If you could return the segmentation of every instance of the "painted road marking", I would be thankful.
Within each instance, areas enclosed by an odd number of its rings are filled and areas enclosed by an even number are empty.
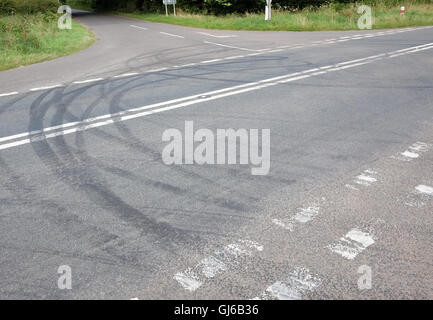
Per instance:
[[[93,78],[95,79],[91,79],[79,81],[75,81],[72,83],[77,84],[85,84],[89,83],[98,82],[104,80],[103,78]]]
[[[364,172],[357,176],[356,177],[353,181],[355,184],[368,187],[369,186],[377,181],[376,177],[377,173],[376,171],[369,169],[365,169]],[[360,190],[353,185],[347,184],[346,183],[346,187],[356,190]]]
[[[224,44],[212,42],[206,41],[204,41],[204,43],[224,47],[235,49],[246,51],[250,51],[257,52],[267,51],[271,49],[256,49],[258,50],[245,48],[242,47],[232,46]]]
[[[0,94],[0,97],[4,97],[18,94],[18,92],[8,92],[10,93],[6,93]]]
[[[423,153],[428,151],[430,147],[430,145],[426,143],[422,142],[417,142],[408,147],[408,149],[401,153],[397,156],[393,156],[390,158],[392,158],[403,161],[411,161],[420,157],[420,153]]]
[[[132,25],[129,26],[131,27],[143,30],[148,30],[148,28],[138,26]]]
[[[256,242],[247,240],[238,240],[237,242],[227,245],[222,249],[215,252],[203,259],[196,265],[174,275],[174,279],[186,290],[193,292],[203,285],[206,280],[214,277],[240,264],[242,260],[253,255],[254,251],[262,251],[264,247]]]
[[[30,91],[36,91],[47,90],[55,88],[63,87],[65,85],[59,84],[55,85],[42,87],[39,87],[30,89]]]
[[[224,59],[211,59],[213,60],[208,60],[200,62],[202,64],[203,64],[211,63],[221,61]]]
[[[424,185],[418,185],[415,189],[420,193],[425,194],[431,196],[433,196],[433,187]]]
[[[404,49],[393,52],[388,54],[392,58],[397,57],[404,54],[398,54],[401,52],[411,50],[413,50],[407,53],[412,53],[425,50],[431,49],[431,46],[433,43],[423,45]],[[433,27],[428,26],[426,27],[421,27],[411,30],[407,30],[405,29],[396,31],[393,33],[398,33],[416,30],[428,29]],[[292,49],[303,48],[306,46],[296,44],[293,46],[281,46],[276,48],[287,48]],[[254,53],[246,55],[248,56],[261,55],[261,54],[274,52],[276,51],[262,51]],[[34,88],[33,92],[34,91],[45,90],[53,88],[51,87],[44,87],[42,88]],[[333,40],[338,40],[336,39],[324,39],[325,44],[334,43],[336,42],[327,42]],[[228,57],[223,59],[231,60],[229,59],[235,59],[235,57]],[[243,58],[246,56],[236,56],[236,58]],[[373,34],[368,34],[363,37],[370,36]],[[194,64],[188,64],[191,65],[195,65],[201,62],[199,62]],[[264,50],[272,50],[270,49],[261,49]],[[167,67],[163,69],[168,69]],[[246,49],[249,50],[251,49]],[[149,71],[152,72],[154,71]],[[115,78],[117,77],[112,77]]]
[[[316,288],[321,284],[321,279],[315,275],[311,275],[309,269],[297,267],[291,272],[283,279],[274,283],[258,296],[252,299],[255,300],[298,300],[302,299],[305,293],[309,291],[312,291]]]
[[[237,37],[237,35],[215,35],[203,32],[196,32],[196,33],[212,37],[217,38],[230,38]]]
[[[120,78],[132,76],[136,75],[140,75],[139,74],[138,72],[130,72],[132,73],[127,73],[115,76],[112,78]]]
[[[159,32],[162,34],[173,37],[182,38],[186,38],[184,37],[179,35],[163,32]]]
[[[294,215],[286,216],[280,219],[273,219],[272,222],[277,225],[287,230],[292,231],[294,230],[294,226],[298,223],[302,223],[302,224],[306,223],[310,221],[318,215],[320,210],[320,207],[312,206],[310,207],[302,208],[298,208],[296,213]]]
[[[190,96],[135,108],[112,114],[106,114],[98,117],[90,118],[77,122],[66,123],[58,126],[46,128],[38,132],[28,133],[23,133],[12,136],[0,138],[2,142],[16,140],[12,142],[5,143],[0,145],[0,150],[6,149],[35,142],[44,140],[62,135],[65,135],[77,132],[81,132],[119,122],[146,116],[205,102],[230,96],[258,90],[272,86],[308,78],[312,76],[308,74],[297,77],[300,72],[294,73],[236,86]],[[357,66],[373,62],[385,58],[381,57],[368,60],[362,63],[347,65],[343,67],[330,68],[326,72],[331,72],[343,69]],[[343,62],[334,66],[337,66],[348,62]],[[56,132],[46,134],[47,132],[56,131]]]
[[[151,73],[155,72],[164,71],[169,69],[168,67],[165,67],[156,69],[148,70],[147,69],[146,73]]]
[[[327,246],[330,250],[342,256],[347,259],[352,260],[360,253],[370,246],[375,242],[372,235],[357,228],[354,228],[348,232],[345,236],[341,237],[337,243]]]

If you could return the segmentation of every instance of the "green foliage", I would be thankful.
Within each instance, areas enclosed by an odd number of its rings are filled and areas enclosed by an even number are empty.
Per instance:
[[[94,42],[94,35],[88,30],[74,21],[71,30],[62,30],[58,29],[57,22],[58,16],[49,11],[48,12],[33,14],[18,14],[0,17],[0,71],[19,66],[47,60],[72,53],[82,49],[88,46]]]
[[[59,6],[58,0],[0,0],[0,15],[28,14],[43,13],[49,12],[54,13],[56,12]]]

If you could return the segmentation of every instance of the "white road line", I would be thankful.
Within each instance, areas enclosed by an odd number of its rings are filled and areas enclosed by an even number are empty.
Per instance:
[[[366,169],[368,170],[364,170],[364,172],[357,176],[353,181],[355,184],[367,187],[377,181],[376,177],[377,173],[377,172],[370,169]],[[352,185],[348,184],[344,185],[351,189],[355,190],[359,190],[358,188]]]
[[[129,26],[131,27],[143,30],[148,30],[148,28],[138,26],[132,25]]]
[[[422,142],[417,142],[408,147],[408,150],[406,150],[398,155],[397,157],[394,156],[390,157],[401,161],[412,161],[412,160],[420,157],[420,154],[429,150],[430,146],[429,144]]]
[[[79,81],[74,81],[73,84],[84,84],[96,82],[104,80],[103,78],[93,78],[95,79],[91,79]]]
[[[229,60],[241,58],[246,57],[243,55],[237,55],[239,56],[235,56],[225,57],[224,60]]]
[[[426,47],[413,50],[397,54],[391,55],[390,54],[390,58],[392,58],[404,55],[413,53],[425,50],[429,50],[429,49],[433,48],[433,46],[429,46],[431,47]]]
[[[297,267],[291,272],[283,279],[274,283],[258,296],[252,299],[255,300],[301,300],[306,292],[311,291],[318,287],[321,283],[321,279],[317,276],[311,275],[309,269]]]
[[[133,72],[131,73],[127,73],[115,76],[112,78],[120,78],[132,76],[140,74],[137,72]]]
[[[153,69],[151,70],[147,70],[146,73],[149,73],[163,71],[169,69],[168,67],[162,67],[164,68]]]
[[[10,93],[6,93],[0,94],[0,97],[4,97],[13,95],[17,95],[19,93],[17,92],[8,92]]]
[[[200,62],[202,64],[203,64],[211,63],[221,61],[224,59],[211,59],[213,60],[208,60]]]
[[[267,51],[271,49],[256,49],[258,50],[245,48],[240,47],[227,45],[213,42],[208,41],[204,41],[204,43],[224,47],[235,49],[246,51],[258,52]]]
[[[203,32],[196,32],[196,33],[212,37],[217,38],[230,38],[237,37],[237,35],[215,35]]]
[[[47,86],[43,87],[39,87],[30,89],[30,91],[36,91],[47,90],[55,88],[63,87],[65,85],[59,84],[57,85]]]
[[[191,63],[187,64],[181,65],[178,67],[187,67],[197,65],[197,63]]]
[[[338,242],[327,247],[332,251],[342,256],[347,259],[352,260],[360,253],[375,242],[372,235],[357,228],[354,228],[348,232],[345,236],[341,237]]]
[[[294,226],[298,223],[304,224],[310,221],[316,217],[319,213],[320,209],[320,207],[312,206],[310,207],[302,208],[298,208],[297,212],[292,216],[293,215],[283,217],[280,219],[273,219],[272,222],[277,225],[287,230],[292,231],[294,230]]]
[[[236,86],[199,94],[140,107],[134,108],[116,113],[103,115],[98,117],[91,118],[78,122],[67,123],[57,126],[51,127],[38,131],[22,133],[12,136],[0,138],[0,141],[10,141],[20,139],[20,140],[0,145],[0,150],[2,150],[51,138],[62,135],[85,131],[94,128],[100,127],[119,122],[146,116],[188,106],[218,99],[261,89],[280,84],[300,80],[312,76],[308,74],[297,76],[300,72],[280,76]],[[351,65],[346,65],[344,69],[377,61],[378,57],[365,62]],[[331,68],[326,71],[331,72],[343,69],[343,67]],[[56,130],[60,130],[59,132],[47,133]],[[144,110],[154,109],[149,111]]]
[[[203,285],[206,280],[214,277],[238,265],[247,257],[252,256],[255,251],[262,251],[263,247],[259,244],[255,242],[246,240],[239,240],[236,242],[228,245],[201,260],[198,264],[174,275],[174,279],[186,290],[193,292]]]
[[[159,32],[162,34],[173,37],[181,38],[185,38],[185,37],[178,35],[173,34],[164,32]]]
[[[430,195],[428,196],[433,196],[433,187],[424,185],[418,185],[415,189],[420,193]]]

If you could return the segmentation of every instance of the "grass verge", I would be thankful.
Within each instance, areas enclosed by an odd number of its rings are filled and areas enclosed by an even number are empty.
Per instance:
[[[349,5],[339,6],[332,5],[314,9],[309,8],[302,10],[290,12],[284,11],[272,11],[272,21],[264,21],[264,14],[256,14],[236,15],[218,16],[191,14],[179,12],[177,16],[166,16],[162,14],[122,13],[117,14],[128,17],[154,22],[160,22],[179,25],[201,28],[231,30],[254,30],[277,31],[318,31],[341,30],[351,30],[358,29],[357,22],[361,15],[357,13],[357,7],[350,3]],[[378,29],[433,25],[433,3],[420,4],[415,2],[405,1],[406,11],[406,15],[400,16],[400,6],[392,6],[378,5],[372,6],[372,29]]]
[[[95,40],[94,34],[88,29],[74,21],[73,21],[71,30],[60,30],[57,26],[57,16],[48,14],[37,14],[33,15],[24,15],[4,16],[0,17],[0,71],[49,60],[77,52],[93,44]]]

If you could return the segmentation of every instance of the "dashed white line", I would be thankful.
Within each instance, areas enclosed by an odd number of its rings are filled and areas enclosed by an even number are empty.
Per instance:
[[[313,290],[321,284],[321,279],[315,275],[311,275],[309,269],[297,267],[291,272],[283,279],[274,283],[258,296],[252,299],[255,300],[298,300],[302,299],[305,293]]]
[[[353,182],[356,184],[364,186],[369,186],[378,180],[376,178],[375,176],[377,175],[377,172],[370,169],[366,169],[368,170],[364,170],[364,172],[357,176],[356,175],[356,179]],[[357,188],[352,185],[346,184],[346,187],[356,190],[358,190]]]
[[[186,290],[193,292],[203,285],[206,280],[214,277],[241,263],[242,259],[252,256],[255,251],[262,251],[263,247],[259,244],[253,241],[245,240],[238,240],[237,242],[227,245],[223,248],[215,252],[203,259],[196,265],[174,275],[174,279]]]
[[[433,196],[433,187],[424,185],[419,185],[415,188],[419,193],[426,194],[432,196]]]
[[[159,32],[162,34],[173,37],[181,38],[185,38],[186,37],[174,34],[163,32]]]
[[[287,230],[292,231],[294,230],[294,227],[296,223],[302,223],[302,224],[306,223],[310,221],[319,214],[320,207],[312,206],[311,207],[301,208],[298,209],[296,213],[292,216],[287,216],[283,217],[280,219],[276,219],[276,218],[272,220],[273,223]]]
[[[330,250],[342,256],[347,259],[352,260],[360,253],[370,246],[375,242],[372,235],[357,228],[354,228],[348,232],[345,236],[341,237],[337,243],[327,246]]]
[[[148,28],[138,26],[132,25],[129,26],[131,27],[143,30],[148,30]]]
[[[408,150],[406,150],[398,155],[397,157],[393,156],[391,157],[402,161],[411,161],[420,157],[420,153],[425,152],[429,149],[430,145],[426,143],[422,142],[417,142],[409,146]]]
[[[215,35],[203,32],[195,32],[199,34],[205,35],[216,38],[230,38],[237,37],[237,35]]]

